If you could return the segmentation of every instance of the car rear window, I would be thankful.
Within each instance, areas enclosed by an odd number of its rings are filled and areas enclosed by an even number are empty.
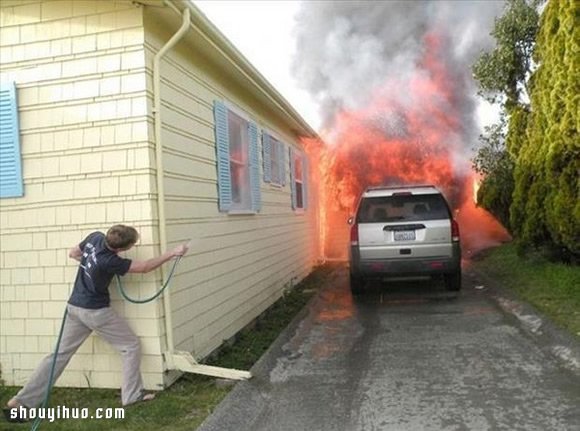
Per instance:
[[[423,194],[421,195],[399,195],[380,197],[363,198],[357,216],[357,223],[364,223],[392,222],[422,220],[429,220],[450,219],[451,215],[448,207],[442,195],[438,194]]]

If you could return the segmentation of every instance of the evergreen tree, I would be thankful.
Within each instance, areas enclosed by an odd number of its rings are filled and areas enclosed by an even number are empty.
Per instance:
[[[488,100],[501,101],[508,125],[505,129],[501,124],[489,129],[483,139],[483,145],[474,160],[474,168],[485,175],[480,194],[481,203],[503,222],[507,220],[505,212],[506,192],[513,186],[512,200],[509,204],[509,226],[523,251],[530,246],[546,248],[557,252],[557,258],[578,260],[580,253],[580,137],[578,131],[580,124],[580,2],[573,0],[552,0],[548,2],[539,21],[535,3],[528,3],[524,0],[508,0],[505,14],[496,20],[493,35],[498,43],[494,51],[483,54],[474,66],[474,74]],[[510,168],[513,172],[512,183],[508,180]]]
[[[484,52],[473,66],[474,76],[481,88],[480,94],[492,103],[500,104],[502,113],[500,122],[486,129],[480,140],[482,144],[473,161],[474,169],[484,176],[478,192],[478,204],[488,210],[507,228],[512,231],[510,212],[514,187],[514,163],[525,136],[525,126],[529,109],[527,103],[529,91],[528,82],[532,66],[532,54],[538,27],[539,16],[536,10],[537,2],[528,3],[524,0],[507,0],[504,14],[496,19],[492,35],[496,41],[496,46],[491,52]]]
[[[580,252],[580,138],[578,133],[579,123],[580,77],[580,3],[574,0],[550,1],[543,13],[534,58],[539,65],[531,81],[531,116],[526,128],[525,138],[517,150],[514,199],[512,206],[512,225],[517,228],[516,232],[522,245],[545,245],[554,246],[565,253],[578,256]]]
[[[494,28],[491,34],[496,41],[496,47],[490,52],[484,52],[473,66],[474,77],[479,82],[484,98],[493,103],[502,103],[507,111],[523,103],[522,99],[527,93],[527,81],[529,77],[532,65],[532,57],[538,26],[539,17],[536,9],[538,1],[534,0],[529,3],[524,0],[507,0],[504,14],[495,20]]]
[[[514,167],[514,162],[512,157],[506,149],[505,136],[506,121],[505,116],[501,116],[499,123],[485,128],[485,133],[480,138],[483,144],[473,160],[473,166],[476,172],[480,173],[483,179],[478,190],[477,199],[478,204],[493,214],[504,226],[509,227],[509,209],[511,204],[514,187],[513,171]]]

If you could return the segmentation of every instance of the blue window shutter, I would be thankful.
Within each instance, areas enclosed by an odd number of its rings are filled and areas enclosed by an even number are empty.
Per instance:
[[[306,156],[304,154],[303,159],[303,186],[302,184],[303,190],[303,208],[306,209],[308,205],[308,187],[309,169],[308,160]]]
[[[272,181],[271,161],[272,147],[272,141],[269,135],[265,131],[262,135],[263,159],[264,178],[264,182],[269,183]]]
[[[216,141],[217,169],[218,191],[218,203],[220,212],[226,212],[230,210],[232,202],[231,173],[230,171],[229,148],[228,113],[226,106],[221,101],[214,101],[214,108],[215,129]]]
[[[283,186],[287,185],[286,184],[286,164],[285,166],[286,159],[286,155],[284,145],[281,141],[280,143],[280,149],[278,153],[279,158],[280,180],[280,184]]]
[[[261,198],[260,177],[258,149],[258,130],[256,124],[250,121],[248,125],[249,145],[250,176],[251,198],[251,210],[257,212],[261,210]]]
[[[296,194],[296,190],[294,178],[294,153],[293,148],[289,147],[290,172],[290,177],[291,195],[292,209],[296,209],[297,202]]]
[[[18,197],[23,196],[23,186],[20,149],[19,134],[19,128],[17,110],[16,88],[14,82],[8,83],[0,83],[0,197]]]

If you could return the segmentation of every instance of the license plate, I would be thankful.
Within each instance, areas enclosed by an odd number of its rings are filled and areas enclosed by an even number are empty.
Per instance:
[[[416,238],[415,231],[394,231],[394,241],[408,241],[415,240]]]

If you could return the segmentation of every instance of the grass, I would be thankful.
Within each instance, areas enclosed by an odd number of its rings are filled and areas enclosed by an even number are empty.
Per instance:
[[[539,253],[533,253],[524,257],[518,256],[514,244],[506,244],[488,251],[474,261],[475,269],[481,270],[491,277],[500,281],[502,285],[514,291],[517,295],[554,321],[558,325],[568,330],[580,338],[580,267],[558,263],[549,262]]]
[[[196,429],[230,391],[233,385],[216,384],[216,378],[198,375],[185,374],[169,388],[157,394],[155,401],[128,407],[125,411],[125,418],[121,420],[105,419],[43,421],[40,430],[68,431],[119,430],[191,431]],[[332,270],[331,266],[321,266],[293,289],[286,290],[283,296],[258,319],[252,327],[240,332],[233,343],[229,344],[206,363],[218,366],[240,369],[249,369],[265,352],[271,344],[317,291]],[[105,389],[83,389],[55,388],[51,395],[50,406],[59,406],[87,408],[90,416],[99,408],[120,408],[120,391]],[[19,388],[4,385],[0,379],[0,400],[3,406]],[[0,430],[20,431],[30,429],[31,424],[11,424],[0,418]]]

